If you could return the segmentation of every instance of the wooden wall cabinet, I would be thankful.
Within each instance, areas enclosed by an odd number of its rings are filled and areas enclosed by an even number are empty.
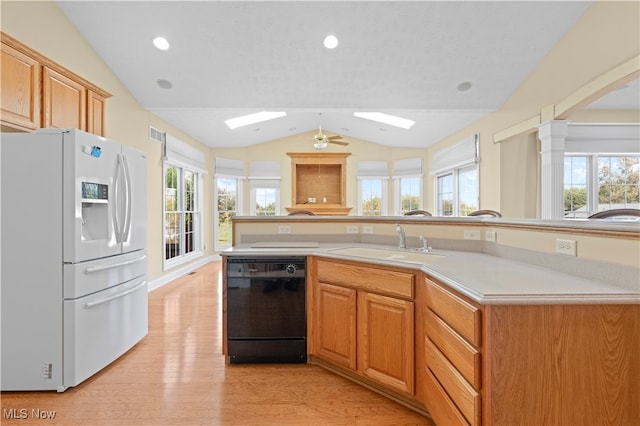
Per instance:
[[[322,215],[347,215],[352,208],[346,207],[346,172],[347,168],[346,160],[350,153],[326,153],[286,153],[291,157],[292,171],[292,207],[286,209],[290,212],[296,210],[307,210]]]
[[[1,77],[0,88],[0,117],[3,127],[8,126],[15,129],[28,131],[37,129],[40,125],[40,97],[41,65],[37,60],[2,42],[0,46],[0,73]]]
[[[86,117],[87,89],[83,86],[72,79],[48,67],[43,67],[43,108],[44,116],[43,127],[69,128],[86,130]]]
[[[414,395],[414,311],[413,292],[415,277],[413,273],[372,266],[365,267],[353,263],[332,261],[314,258],[313,296],[310,334],[312,342],[311,353],[325,360],[351,370],[386,387],[407,395]]]
[[[31,131],[42,127],[73,128],[82,130],[105,137],[105,106],[110,94],[5,34],[0,32],[1,38],[1,96],[0,119],[3,130]]]

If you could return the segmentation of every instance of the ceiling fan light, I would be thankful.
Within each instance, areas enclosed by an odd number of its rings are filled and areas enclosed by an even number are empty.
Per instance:
[[[324,140],[320,141],[319,140],[314,143],[314,147],[316,150],[320,150],[326,148],[328,145],[329,144],[325,141]]]
[[[286,112],[268,111],[263,111],[256,113],[225,120],[225,124],[231,129],[233,129],[245,126],[286,116]]]
[[[399,127],[404,129],[408,129],[412,127],[415,123],[415,121],[391,115],[378,112],[354,112],[354,116],[357,117],[377,122],[390,125],[395,127]]]

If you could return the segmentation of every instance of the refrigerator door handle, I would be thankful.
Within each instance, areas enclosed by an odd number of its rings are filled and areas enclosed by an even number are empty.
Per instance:
[[[93,273],[102,271],[121,267],[129,265],[145,260],[148,256],[144,255],[137,258],[121,262],[111,264],[102,266],[90,267],[85,269],[85,273],[90,274],[88,273]]]
[[[132,187],[130,173],[126,157],[123,153],[122,157],[123,165],[123,175],[125,183],[125,193],[124,197],[125,201],[125,215],[122,233],[121,236],[122,242],[125,242],[128,238],[130,228],[131,224],[132,206]]]
[[[114,196],[115,200],[114,209],[114,231],[116,235],[116,242],[121,244],[122,240],[122,229],[123,227],[121,223],[121,206],[120,208],[121,197],[122,175],[123,163],[121,154],[118,154],[117,157],[118,161],[114,181]]]
[[[111,301],[128,295],[136,291],[147,283],[146,281],[142,281],[141,283],[130,289],[114,295],[105,298],[90,302],[85,303],[85,308],[88,309]]]

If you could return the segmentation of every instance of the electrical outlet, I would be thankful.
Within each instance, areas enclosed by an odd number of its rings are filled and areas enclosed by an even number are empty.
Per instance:
[[[362,233],[365,234],[373,234],[374,232],[374,227],[371,225],[363,225],[362,229]]]
[[[556,239],[556,252],[558,253],[572,256],[576,256],[576,240]]]
[[[291,232],[291,226],[287,225],[282,225],[278,226],[278,233],[281,234],[290,234]]]
[[[347,225],[346,228],[346,233],[350,234],[354,234],[359,232],[358,227],[357,225]]]
[[[481,235],[479,230],[464,230],[464,239],[469,240],[479,240],[481,239]]]
[[[485,231],[485,240],[489,242],[496,242],[496,231]]]

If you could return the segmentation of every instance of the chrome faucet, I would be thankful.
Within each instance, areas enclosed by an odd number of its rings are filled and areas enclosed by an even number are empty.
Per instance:
[[[399,238],[399,248],[401,248],[405,249],[406,247],[406,239],[404,231],[400,224],[396,224],[396,226],[395,230],[398,234]]]
[[[429,246],[428,243],[427,239],[423,236],[419,236],[419,238],[422,244],[422,246],[419,250],[427,253],[431,251],[432,249],[433,248]]]

